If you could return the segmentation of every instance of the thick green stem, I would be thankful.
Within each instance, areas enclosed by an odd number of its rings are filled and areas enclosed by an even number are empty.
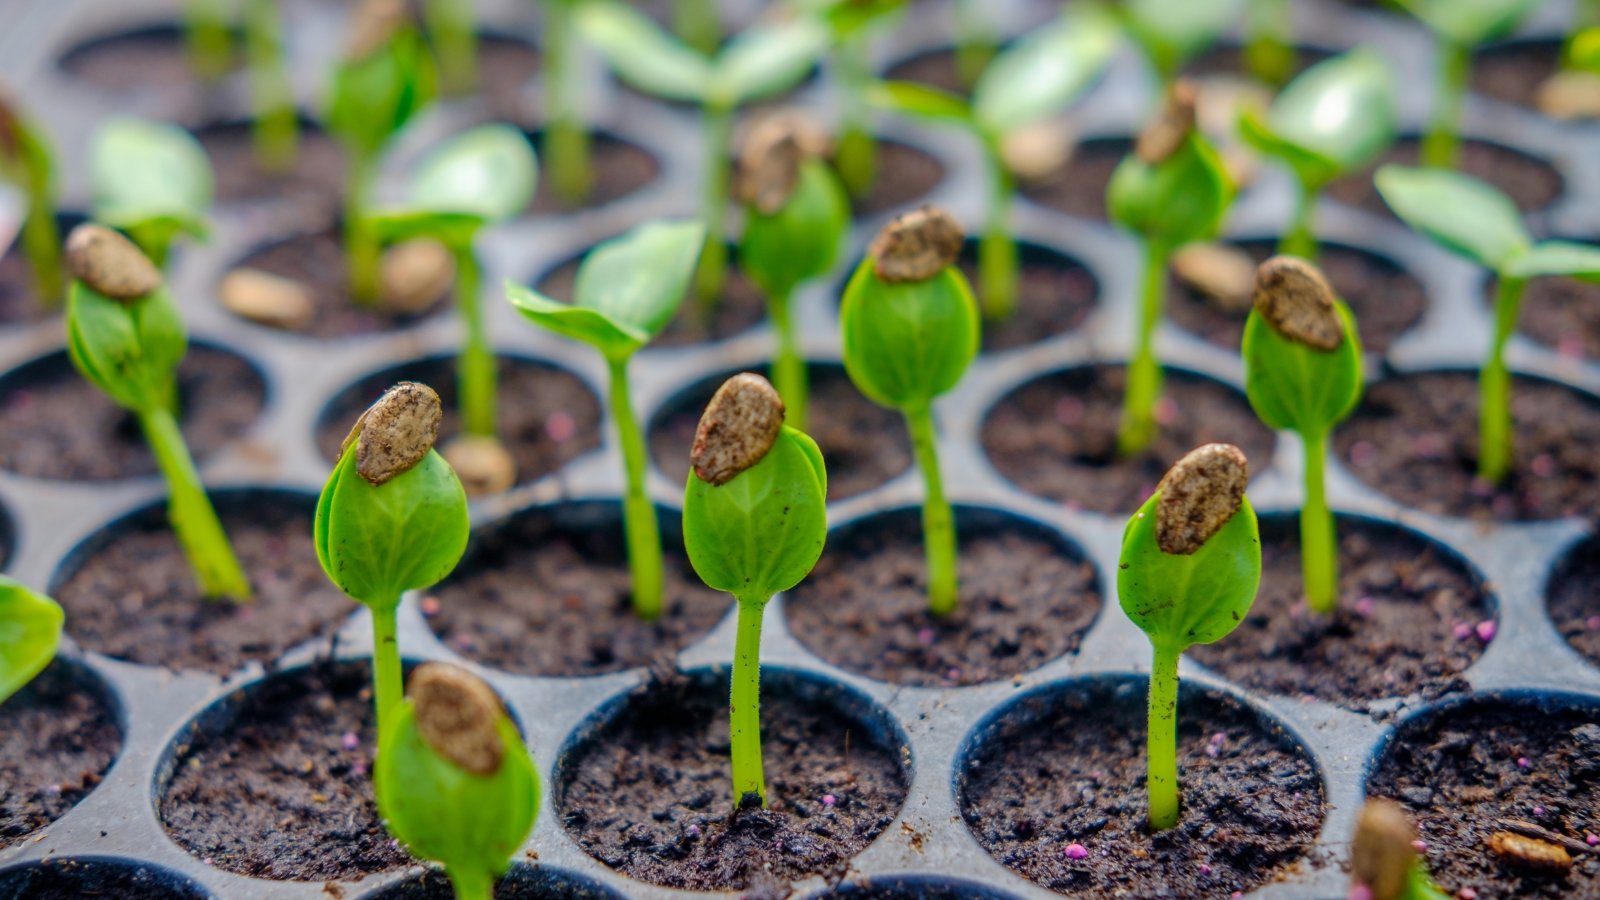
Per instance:
[[[1310,607],[1319,614],[1328,615],[1334,611],[1338,602],[1338,549],[1333,517],[1327,505],[1325,493],[1326,450],[1327,434],[1322,431],[1302,433],[1305,494],[1300,513],[1300,531],[1304,590]]]
[[[1295,211],[1289,227],[1283,235],[1277,249],[1280,254],[1296,256],[1311,262],[1317,262],[1319,247],[1314,231],[1314,219],[1317,196],[1317,190],[1302,180],[1297,179],[1297,190]]]
[[[42,307],[49,308],[59,307],[64,296],[63,265],[61,254],[61,242],[53,200],[53,190],[30,190],[28,213],[24,221],[21,237],[22,248],[31,269],[35,292]]]
[[[1441,34],[1437,39],[1438,64],[1433,113],[1421,146],[1420,157],[1423,166],[1454,168],[1459,163],[1460,145],[1459,131],[1463,105],[1471,64],[1470,48],[1445,39]]]
[[[232,64],[232,36],[229,31],[225,4],[219,0],[185,0],[185,41],[190,64],[195,73],[203,80],[214,81],[227,74]]]
[[[945,498],[936,446],[935,430],[930,407],[903,410],[912,439],[916,460],[923,473],[926,493],[922,509],[925,550],[928,566],[928,595],[930,612],[936,616],[944,616],[954,612],[958,599],[957,542],[951,506]]]
[[[402,667],[397,635],[397,611],[400,598],[386,598],[382,601],[369,604],[373,625],[374,658],[373,662],[374,698],[380,747],[384,744],[395,712],[404,699]]]
[[[485,328],[480,287],[481,269],[470,241],[466,245],[455,249],[455,300],[464,324],[465,334],[458,369],[458,388],[464,432],[472,436],[496,437],[497,386],[496,360]]]
[[[369,306],[375,303],[379,296],[382,250],[381,245],[367,218],[367,211],[376,173],[376,158],[353,152],[349,159],[349,174],[347,179],[343,227],[351,297],[358,305]]]
[[[544,47],[545,56],[544,89],[548,115],[543,149],[547,171],[554,191],[564,201],[575,204],[588,196],[593,187],[595,175],[590,161],[589,134],[579,103],[572,93],[578,82],[573,67],[575,58],[571,50],[577,39],[572,20],[573,0],[544,0],[546,34],[550,36]]]
[[[1005,321],[1016,309],[1019,271],[1018,247],[1011,234],[1011,210],[1014,187],[1012,177],[1001,156],[998,139],[985,138],[984,143],[986,166],[989,182],[985,229],[979,248],[980,299],[984,316],[988,321]]]
[[[1160,396],[1162,383],[1161,367],[1154,351],[1154,336],[1163,311],[1168,253],[1167,248],[1156,242],[1147,242],[1145,249],[1145,257],[1142,277],[1135,353],[1128,367],[1124,401],[1118,437],[1118,454],[1124,457],[1137,455],[1150,445],[1157,432],[1155,408]]]
[[[621,444],[625,470],[624,523],[633,583],[633,603],[636,614],[642,619],[653,620],[661,615],[663,604],[663,561],[659,526],[654,507],[646,493],[647,455],[644,439],[631,404],[627,371],[628,357],[610,358],[610,406]]]
[[[252,125],[253,143],[258,163],[265,172],[282,173],[292,168],[296,159],[298,135],[293,95],[284,58],[277,0],[248,0],[245,9],[245,40],[255,114]]]
[[[864,98],[873,77],[868,53],[869,45],[864,36],[857,35],[840,44],[835,54],[835,62],[840,81],[844,88],[842,100],[842,126],[835,158],[835,166],[844,184],[854,197],[863,197],[870,191],[877,177],[878,147],[870,126],[870,115]]]
[[[717,52],[721,39],[721,25],[717,15],[717,8],[713,0],[672,0],[673,28],[679,38],[702,54],[711,55]]]
[[[706,106],[703,113],[703,149],[706,169],[704,173],[702,215],[706,230],[706,240],[699,258],[694,281],[699,313],[708,321],[718,305],[726,276],[727,252],[724,233],[730,181],[729,161],[731,152],[733,116],[731,107],[716,102]]]
[[[1148,767],[1147,784],[1149,811],[1148,821],[1153,832],[1168,829],[1178,824],[1180,804],[1176,749],[1179,651],[1155,645],[1148,689],[1148,726],[1147,745]]]
[[[453,888],[455,900],[493,900],[495,878],[486,871],[447,866],[446,871]]]
[[[996,52],[995,38],[989,24],[989,10],[986,4],[981,4],[976,0],[956,0],[954,7],[956,18],[956,64],[958,76],[962,84],[970,87],[976,84]]]
[[[799,348],[791,306],[791,295],[787,292],[769,297],[769,313],[778,336],[778,346],[773,366],[774,384],[785,405],[785,423],[801,432],[806,430],[808,395],[808,375],[805,362]]]
[[[1511,378],[1504,359],[1505,346],[1514,332],[1526,279],[1499,277],[1495,303],[1495,330],[1490,350],[1480,375],[1480,405],[1478,479],[1490,484],[1499,484],[1505,480],[1512,466],[1513,450],[1511,411]]]
[[[769,596],[739,597],[735,655],[730,680],[730,733],[732,792],[736,810],[753,804],[752,794],[762,808],[767,805],[760,734],[759,694],[760,690],[760,644],[763,615]]]
[[[251,597],[250,584],[228,541],[226,534],[206,493],[197,469],[183,439],[177,420],[168,408],[141,411],[139,418],[148,442],[169,488],[169,520],[193,571],[202,594],[207,598],[227,598],[236,602],[247,602]]]
[[[1290,0],[1250,0],[1248,19],[1249,37],[1245,51],[1246,61],[1251,72],[1260,80],[1271,85],[1280,85],[1286,82],[1292,74],[1296,63],[1296,54],[1290,42],[1292,35],[1292,13]]]
[[[475,87],[477,79],[476,39],[473,30],[473,14],[470,0],[425,0],[423,12],[431,41],[438,59],[440,88],[447,94],[460,95],[468,93]]]

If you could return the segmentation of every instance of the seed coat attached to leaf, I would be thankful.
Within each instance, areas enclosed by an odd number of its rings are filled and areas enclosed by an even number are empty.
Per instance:
[[[357,441],[357,472],[372,485],[381,485],[410,469],[427,455],[436,442],[442,416],[442,405],[437,393],[426,385],[413,382],[400,382],[391,388],[358,419],[341,450],[348,447],[351,440]]]
[[[738,166],[737,196],[764,215],[774,215],[788,203],[798,181],[801,164],[807,159],[824,155],[829,142],[819,127],[808,118],[797,114],[779,114],[764,119],[752,128],[745,139]]]
[[[487,684],[464,669],[444,663],[427,663],[418,667],[411,678],[408,694],[415,707],[415,720],[420,737],[436,752],[454,764],[475,775],[490,776],[499,771],[506,750],[497,725],[504,710],[498,697]]]
[[[1172,84],[1167,93],[1161,110],[1139,135],[1135,147],[1135,155],[1147,165],[1155,166],[1167,160],[1177,153],[1196,125],[1196,104],[1198,93],[1193,83],[1180,79]]]
[[[1253,304],[1270,326],[1283,337],[1327,353],[1338,348],[1344,339],[1344,331],[1335,307],[1335,293],[1321,271],[1309,262],[1292,256],[1275,256],[1261,263],[1256,272]]]
[[[874,261],[874,271],[881,280],[891,283],[917,282],[932,278],[958,258],[964,238],[963,230],[946,211],[931,205],[925,205],[898,216],[882,229],[868,249]]]
[[[85,223],[74,228],[66,241],[65,250],[67,264],[72,275],[100,294],[116,300],[129,301],[144,297],[162,287],[163,279],[160,270],[133,242],[112,229],[92,223]]]
[[[1176,555],[1191,555],[1230,520],[1242,504],[1248,479],[1248,463],[1241,450],[1232,444],[1214,443],[1201,446],[1190,452],[1171,467],[1158,486],[1161,497],[1156,513],[1157,544],[1163,552]]]
[[[767,454],[777,439],[783,424],[785,408],[781,397],[766,379],[751,373],[741,373],[728,379],[716,392],[699,421],[691,451],[691,465],[700,479],[714,486],[722,485],[756,464]]]

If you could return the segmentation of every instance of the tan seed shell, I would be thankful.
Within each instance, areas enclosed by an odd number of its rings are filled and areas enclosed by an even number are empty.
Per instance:
[[[898,216],[885,226],[875,238],[868,250],[874,261],[874,271],[881,280],[891,283],[917,282],[932,278],[958,258],[964,238],[961,228],[946,211],[931,205],[925,205]]]
[[[461,434],[447,442],[440,453],[456,473],[468,497],[487,496],[505,491],[515,483],[516,471],[515,460],[502,442],[496,437],[481,435]]]
[[[1400,805],[1389,799],[1373,798],[1364,805],[1358,819],[1352,847],[1351,872],[1353,883],[1371,888],[1373,900],[1397,900],[1402,895],[1416,852],[1412,843],[1416,838],[1416,832]]]
[[[1227,523],[1241,506],[1248,480],[1248,463],[1241,450],[1232,444],[1212,443],[1192,450],[1171,467],[1158,486],[1161,497],[1156,510],[1157,543],[1163,552],[1178,555],[1191,555]]]
[[[1528,869],[1550,873],[1559,873],[1570,869],[1573,864],[1572,857],[1565,848],[1547,841],[1506,831],[1497,831],[1490,835],[1488,842],[1491,851],[1503,861]]]
[[[1324,352],[1336,350],[1344,340],[1344,329],[1336,311],[1334,291],[1320,270],[1305,260],[1289,256],[1275,256],[1263,262],[1256,270],[1253,303],[1255,308],[1275,331],[1287,339]]]
[[[341,455],[352,440],[357,441],[357,472],[372,485],[381,485],[410,469],[425,457],[435,444],[442,417],[442,405],[437,393],[426,385],[413,382],[400,382],[391,388],[360,416],[341,449]]]
[[[377,51],[388,42],[396,30],[404,24],[410,16],[405,0],[363,0],[351,17],[345,48],[345,58],[349,60],[360,60]]]
[[[1162,109],[1139,135],[1135,147],[1135,155],[1147,165],[1158,165],[1176,154],[1195,127],[1197,90],[1191,82],[1181,79],[1173,83],[1164,100]]]
[[[738,166],[737,196],[765,215],[775,214],[788,202],[797,183],[801,164],[808,159],[826,155],[829,140],[817,124],[808,117],[798,112],[784,112],[765,117],[750,129],[744,140]]]
[[[411,676],[407,692],[415,707],[415,720],[420,736],[436,752],[457,766],[475,775],[489,776],[499,772],[506,748],[497,727],[504,709],[497,695],[485,682],[460,667],[443,663],[424,663]]]
[[[83,223],[74,228],[68,237],[65,246],[66,263],[72,275],[99,293],[117,300],[130,301],[144,297],[160,288],[163,282],[162,273],[134,243],[116,231],[94,223]]]
[[[691,463],[698,478],[714,486],[722,485],[756,464],[767,454],[779,436],[785,413],[783,401],[767,379],[751,373],[741,373],[730,378],[717,390],[699,421],[691,451]]]

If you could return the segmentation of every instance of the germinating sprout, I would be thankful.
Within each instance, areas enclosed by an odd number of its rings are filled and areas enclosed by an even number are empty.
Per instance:
[[[59,644],[64,618],[63,609],[51,598],[35,592],[11,578],[0,574],[0,704],[23,688],[51,662]]]
[[[126,233],[156,266],[165,268],[171,243],[183,233],[202,240],[209,235],[208,211],[214,197],[214,178],[208,155],[191,134],[175,125],[122,116],[105,122],[94,135],[89,151],[94,220]]]
[[[1160,84],[1169,90],[1186,63],[1208,48],[1239,21],[1244,10],[1244,0],[1119,0],[1111,6],[1128,33],[1139,47]]]
[[[0,181],[11,184],[21,191],[28,207],[21,228],[21,249],[30,267],[34,286],[39,302],[47,308],[58,306],[63,296],[65,278],[61,256],[61,241],[56,220],[58,192],[58,179],[54,148],[40,126],[24,113],[9,92],[0,86]]]
[[[254,113],[252,128],[254,152],[263,171],[284,173],[293,167],[298,150],[298,126],[293,89],[289,77],[283,37],[282,15],[277,0],[244,0],[244,38]]]
[[[558,196],[571,204],[588,196],[594,186],[595,174],[590,155],[590,133],[580,92],[579,58],[574,52],[579,42],[573,15],[584,0],[540,0],[543,17],[543,84],[546,118],[544,131],[543,152],[549,184]]]
[[[791,0],[792,5],[818,18],[828,29],[833,39],[829,67],[841,86],[838,99],[841,105],[839,134],[833,162],[837,172],[852,196],[863,197],[870,191],[878,176],[878,145],[873,133],[870,106],[865,100],[876,78],[871,53],[873,39],[902,20],[901,14],[908,5],[908,0]]]
[[[1348,900],[1447,900],[1450,896],[1434,883],[1416,849],[1417,832],[1399,804],[1387,799],[1375,798],[1366,801],[1359,815],[1351,849],[1351,887]]]

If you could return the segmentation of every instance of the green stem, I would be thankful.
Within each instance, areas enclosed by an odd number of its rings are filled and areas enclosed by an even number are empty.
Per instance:
[[[446,871],[453,888],[455,900],[493,900],[495,878],[486,871],[451,866],[447,866]]]
[[[836,67],[843,90],[842,126],[834,162],[842,181],[853,196],[862,198],[870,191],[877,177],[878,157],[877,143],[870,126],[870,115],[864,98],[872,78],[867,41],[859,35],[840,44],[835,54]]]
[[[28,213],[24,221],[21,238],[23,251],[29,262],[36,293],[42,308],[60,307],[64,294],[61,242],[53,200],[53,190],[30,190]]]
[[[476,39],[473,30],[473,16],[470,0],[425,0],[423,12],[431,40],[437,56],[440,85],[443,92],[452,95],[461,95],[471,92],[477,81]]]
[[[1246,61],[1251,72],[1260,80],[1270,85],[1282,85],[1290,78],[1296,63],[1296,54],[1290,42],[1292,31],[1292,16],[1290,0],[1250,0],[1248,17],[1249,37],[1245,51]]]
[[[922,509],[925,550],[928,566],[928,592],[930,612],[936,616],[946,616],[955,610],[958,598],[957,545],[952,509],[944,494],[935,439],[935,430],[930,407],[903,410],[912,439],[916,459],[924,477],[926,493]]]
[[[1338,604],[1338,549],[1333,516],[1327,505],[1325,493],[1326,450],[1327,436],[1324,431],[1302,433],[1305,495],[1300,513],[1300,529],[1304,590],[1311,608],[1319,614],[1330,615]]]
[[[148,443],[169,488],[169,519],[203,595],[208,599],[225,597],[237,602],[248,602],[251,597],[250,583],[237,559],[201,481],[198,471],[183,439],[177,420],[169,409],[159,408],[140,412],[139,419]]]
[[[799,348],[791,307],[791,295],[788,291],[769,297],[769,313],[778,336],[778,346],[773,366],[775,386],[785,405],[785,424],[800,431],[806,431],[808,396],[808,375],[805,362]]]
[[[397,636],[397,611],[400,598],[391,598],[381,602],[369,604],[373,623],[374,647],[373,672],[375,693],[374,698],[380,747],[385,744],[394,713],[403,701],[402,666]]]
[[[454,251],[456,275],[454,297],[466,330],[458,371],[458,387],[464,433],[475,436],[494,437],[497,433],[496,415],[497,387],[496,360],[485,328],[480,287],[481,269],[470,241]]]
[[[1296,179],[1297,190],[1295,211],[1289,227],[1280,240],[1277,252],[1281,254],[1296,256],[1311,262],[1317,262],[1319,247],[1314,231],[1314,219],[1317,196],[1316,189],[1302,180]]]
[[[987,5],[980,6],[977,0],[955,0],[954,8],[956,17],[956,67],[960,82],[968,87],[976,84],[996,52],[995,39],[989,25]]]
[[[731,106],[714,103],[706,106],[703,115],[703,147],[706,168],[704,173],[702,218],[706,227],[706,241],[699,258],[694,281],[700,315],[708,321],[718,304],[726,276],[727,252],[724,232],[730,180],[729,163],[731,148],[733,117]]]
[[[1118,454],[1123,457],[1135,456],[1149,446],[1156,434],[1155,407],[1161,394],[1162,376],[1160,365],[1154,353],[1154,335],[1162,315],[1168,254],[1164,246],[1152,241],[1146,244],[1141,289],[1136,349],[1128,368],[1124,402],[1118,436]]]
[[[1178,824],[1180,803],[1176,749],[1179,651],[1155,645],[1148,689],[1147,782],[1150,827],[1154,831],[1169,829]]]
[[[570,49],[577,40],[572,18],[572,0],[547,0],[544,4],[546,33],[550,37],[545,46],[545,101],[548,117],[543,150],[552,187],[560,198],[573,205],[588,196],[593,187],[595,176],[590,162],[589,135],[579,104],[571,91],[578,82],[573,68],[575,58]]]
[[[351,153],[349,160],[349,175],[347,179],[343,227],[351,297],[358,305],[371,306],[377,301],[380,290],[382,248],[367,218],[367,211],[376,173],[376,158],[360,153]]]
[[[673,0],[672,12],[674,32],[688,45],[701,53],[709,56],[717,52],[721,39],[721,28],[715,4],[710,0]]]
[[[297,123],[292,91],[284,58],[277,0],[247,0],[245,11],[245,43],[250,72],[250,84],[255,110],[252,126],[253,143],[259,165],[265,172],[284,173],[293,167],[297,153]]]
[[[200,79],[214,81],[227,74],[231,64],[232,37],[229,32],[225,8],[221,0],[186,0],[185,41],[190,64]]]
[[[1471,65],[1470,48],[1445,39],[1442,35],[1437,37],[1438,68],[1433,113],[1421,146],[1420,157],[1423,166],[1453,168],[1459,164],[1460,144],[1459,133],[1462,110]]]
[[[1511,413],[1511,378],[1504,359],[1505,347],[1515,328],[1526,279],[1499,277],[1495,303],[1495,329],[1491,347],[1480,376],[1479,479],[1490,484],[1501,484],[1511,470],[1513,449]]]
[[[760,646],[762,622],[768,596],[739,597],[735,655],[730,681],[730,749],[733,796],[736,809],[744,808],[753,793],[763,808],[767,805],[761,746],[759,701],[760,687]]]
[[[1019,263],[1018,247],[1011,233],[1011,208],[1014,189],[1012,177],[1003,160],[997,139],[985,138],[983,142],[989,185],[985,229],[979,248],[980,299],[984,316],[989,321],[1004,321],[1014,313],[1017,302]]]
[[[611,413],[619,434],[626,478],[626,490],[624,498],[624,520],[633,584],[633,603],[636,614],[643,619],[652,621],[661,615],[663,604],[663,561],[659,526],[653,505],[646,491],[647,455],[645,443],[631,403],[627,373],[628,357],[609,358]]]

